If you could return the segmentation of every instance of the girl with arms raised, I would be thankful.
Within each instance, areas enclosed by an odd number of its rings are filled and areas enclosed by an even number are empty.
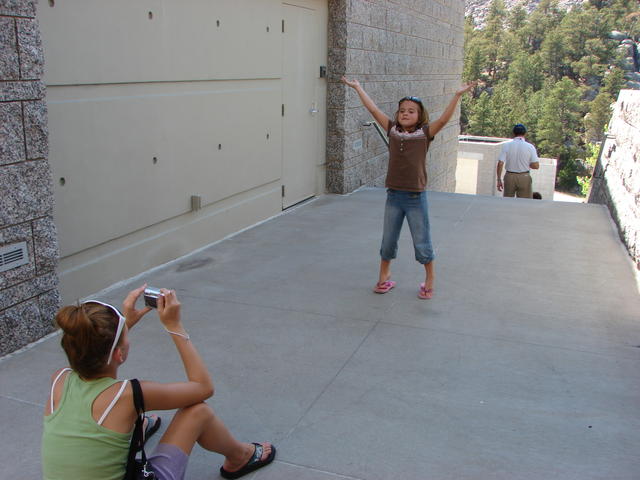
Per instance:
[[[385,186],[387,190],[382,243],[380,251],[381,260],[378,280],[373,291],[377,293],[386,293],[397,285],[391,278],[390,265],[392,259],[396,258],[399,237],[404,218],[407,218],[413,241],[416,260],[425,267],[425,281],[419,285],[418,294],[419,299],[429,299],[433,297],[434,281],[434,254],[430,234],[426,190],[427,183],[426,156],[430,144],[434,137],[450,119],[462,95],[473,87],[473,83],[464,86],[458,90],[442,114],[436,121],[429,122],[428,114],[420,98],[412,96],[403,97],[398,103],[398,107],[393,120],[380,110],[364,90],[358,80],[342,77],[342,81],[357,92],[361,101],[381,127],[387,132],[389,140],[389,162]]]

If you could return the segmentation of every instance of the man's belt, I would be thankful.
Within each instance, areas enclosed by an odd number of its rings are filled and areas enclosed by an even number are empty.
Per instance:
[[[515,174],[526,174],[530,173],[530,171],[516,172],[510,171],[506,171],[506,173]]]

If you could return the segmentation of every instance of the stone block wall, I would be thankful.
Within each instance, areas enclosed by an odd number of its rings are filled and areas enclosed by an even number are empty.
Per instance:
[[[0,0],[0,248],[26,241],[29,263],[0,272],[0,357],[40,338],[53,330],[53,319],[59,306],[58,282],[55,270],[58,258],[56,231],[52,217],[53,193],[50,166],[47,159],[48,149],[46,107],[44,100],[45,88],[41,79],[43,75],[43,52],[36,17],[36,0]]]
[[[377,105],[391,118],[395,114],[398,100],[407,95],[420,96],[432,118],[438,118],[460,85],[463,62],[463,38],[464,0],[393,1],[389,0],[329,0],[329,62],[327,148],[327,189],[333,193],[348,193],[363,185],[380,186],[384,184],[388,154],[386,146],[373,127],[364,127],[362,123],[373,120],[353,90],[339,82],[342,75],[357,78]],[[455,188],[456,157],[459,131],[459,109],[449,123],[436,137],[428,156],[428,189],[453,192]]]
[[[601,147],[599,158],[594,171],[588,202],[603,204],[607,206],[618,228],[621,238],[627,247],[636,267],[640,271],[640,90],[621,90],[613,112],[606,138]]]

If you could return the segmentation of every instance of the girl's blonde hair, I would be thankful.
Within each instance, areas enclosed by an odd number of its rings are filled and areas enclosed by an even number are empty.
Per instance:
[[[71,368],[84,378],[91,378],[103,371],[106,365],[108,356],[116,334],[119,322],[119,318],[115,312],[106,306],[96,303],[88,302],[80,305],[73,305],[62,307],[57,314],[55,320],[57,325],[62,329],[63,333],[61,340],[61,345],[67,355]]]
[[[422,101],[419,97],[411,96],[406,96],[399,100],[398,105],[398,109],[395,114],[394,121],[396,125],[400,128],[398,121],[400,105],[405,101],[410,101],[418,105],[420,110],[418,121],[415,127],[416,129],[420,129],[429,122],[429,116],[427,111],[424,106]]]

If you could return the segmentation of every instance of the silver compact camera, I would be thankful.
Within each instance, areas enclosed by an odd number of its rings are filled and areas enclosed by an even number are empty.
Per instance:
[[[144,291],[144,300],[145,306],[153,308],[157,308],[158,304],[157,303],[158,298],[163,296],[159,288],[151,287],[147,287]]]

